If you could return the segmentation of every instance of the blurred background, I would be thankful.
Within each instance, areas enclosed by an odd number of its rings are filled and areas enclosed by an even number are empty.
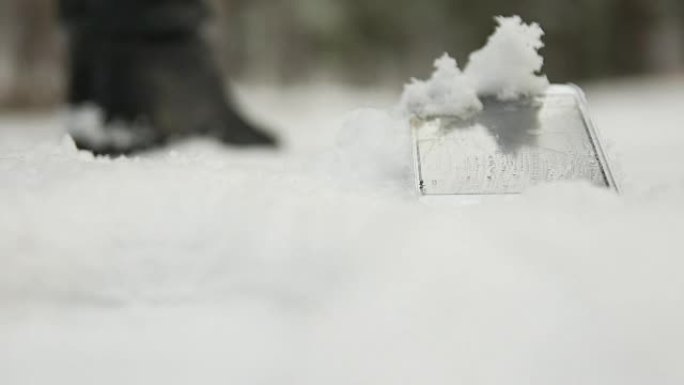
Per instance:
[[[207,24],[206,32],[225,71],[236,81],[280,86],[319,81],[333,81],[360,87],[390,87],[398,90],[411,77],[423,77],[430,74],[432,60],[445,51],[452,53],[462,64],[466,62],[468,53],[482,45],[494,28],[493,16],[519,14],[527,21],[538,21],[546,31],[545,71],[553,82],[583,82],[649,75],[684,73],[684,1],[678,0],[329,0],[209,0],[214,15]],[[65,40],[57,21],[57,0],[0,0],[0,109],[6,110],[50,108],[59,105],[63,99],[65,82]]]

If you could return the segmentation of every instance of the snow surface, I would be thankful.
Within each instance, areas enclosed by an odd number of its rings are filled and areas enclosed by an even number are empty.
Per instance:
[[[131,159],[94,158],[64,139],[56,116],[0,118],[0,383],[9,384],[408,384],[681,384],[684,380],[684,288],[683,271],[684,185],[684,78],[593,86],[588,93],[596,121],[622,169],[623,196],[578,183],[537,187],[516,199],[466,206],[418,201],[404,172],[382,179],[359,175],[353,164],[355,145],[344,132],[358,129],[362,144],[373,150],[392,117],[368,108],[341,120],[344,111],[358,107],[382,107],[392,104],[393,92],[366,93],[328,85],[280,91],[254,88],[241,92],[248,110],[265,123],[278,128],[289,148],[277,153],[225,149],[214,143],[193,142]],[[367,130],[352,122],[338,139],[338,128],[353,121],[369,123]],[[380,175],[389,162],[372,171]]]
[[[423,81],[415,79],[405,86],[400,105],[401,113],[423,116],[455,115],[466,119],[479,112],[483,107],[479,97],[496,97],[502,100],[511,100],[526,96],[542,94],[550,85],[546,76],[537,74],[542,70],[544,60],[538,51],[545,46],[542,41],[544,33],[537,23],[526,24],[519,16],[504,17],[500,16],[495,18],[498,26],[484,47],[470,55],[468,64],[463,72],[459,69],[457,62],[446,53],[434,62],[435,70],[430,79]]]

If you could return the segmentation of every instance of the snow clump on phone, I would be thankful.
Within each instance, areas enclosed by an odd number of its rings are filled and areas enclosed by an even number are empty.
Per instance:
[[[406,86],[400,102],[400,109],[410,115],[424,116],[454,115],[467,118],[481,110],[482,105],[479,97],[496,97],[502,100],[510,100],[543,93],[549,85],[547,76],[539,74],[545,61],[538,51],[545,46],[542,40],[545,31],[536,23],[527,24],[518,16],[494,18],[499,25],[483,48],[471,54],[465,70],[461,71],[454,60],[447,53],[435,62],[435,71],[430,79],[423,81],[414,79]]]

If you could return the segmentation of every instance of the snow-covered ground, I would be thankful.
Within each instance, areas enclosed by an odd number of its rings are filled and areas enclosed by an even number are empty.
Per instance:
[[[619,196],[578,183],[538,187],[512,201],[459,206],[420,202],[401,178],[373,179],[359,177],[336,157],[335,136],[346,112],[357,107],[387,107],[398,100],[398,92],[364,92],[326,85],[279,90],[245,86],[239,92],[247,110],[258,120],[277,129],[288,147],[277,153],[228,149],[206,142],[187,143],[133,159],[96,159],[64,141],[58,115],[0,117],[0,384],[552,384],[684,384],[684,128],[684,78],[666,78],[597,85],[588,89],[593,115],[619,167],[624,194]]]

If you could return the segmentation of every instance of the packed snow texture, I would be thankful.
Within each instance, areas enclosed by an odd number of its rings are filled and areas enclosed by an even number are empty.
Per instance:
[[[61,140],[60,123],[51,117],[30,120],[8,117],[0,119],[0,383],[5,384],[373,384],[587,384],[620,385],[684,383],[684,280],[680,277],[684,266],[684,156],[683,79],[588,89],[596,120],[624,168],[623,197],[578,183],[539,187],[515,199],[464,207],[417,200],[402,183],[377,184],[363,178],[356,181],[334,150],[338,115],[355,106],[383,107],[393,98],[327,86],[281,93],[256,89],[246,93],[247,108],[278,129],[290,147],[281,153],[225,149],[215,143],[189,143],[135,158],[105,159],[77,151],[69,140]],[[390,116],[367,110],[352,115],[359,125],[369,121],[385,127]]]
[[[429,80],[423,81],[413,79],[405,88],[399,107],[406,113],[422,116],[454,115],[467,118],[481,110],[482,104],[478,97],[496,97],[502,100],[509,100],[542,93],[550,85],[545,75],[537,75],[542,68],[544,60],[538,51],[544,46],[542,39],[544,32],[537,23],[525,24],[519,16],[497,17],[498,27],[483,48],[471,54],[465,70],[461,73],[456,61],[447,54],[435,61],[435,71]]]

